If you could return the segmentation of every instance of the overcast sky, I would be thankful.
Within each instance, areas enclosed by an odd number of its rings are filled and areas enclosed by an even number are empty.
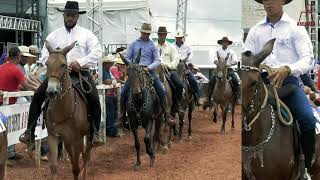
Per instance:
[[[190,44],[195,45],[209,45],[216,44],[216,41],[223,36],[227,36],[231,38],[234,42],[241,42],[242,37],[241,22],[240,24],[241,16],[241,0],[229,0],[225,1],[219,0],[188,0],[187,25],[187,32],[188,36],[186,41]],[[172,31],[175,32],[176,11],[177,1],[175,0],[149,0],[150,6],[152,13],[153,17],[153,24],[156,28],[160,25],[164,25],[167,26],[168,31]]]

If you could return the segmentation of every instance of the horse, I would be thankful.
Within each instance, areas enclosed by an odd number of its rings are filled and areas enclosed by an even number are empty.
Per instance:
[[[6,171],[7,152],[7,147],[8,143],[7,139],[7,135],[6,131],[0,133],[0,145],[1,143],[0,150],[0,180],[4,180]]]
[[[222,124],[220,132],[225,132],[225,126],[228,110],[230,106],[231,108],[232,117],[231,126],[232,130],[234,127],[234,115],[236,102],[236,98],[232,90],[232,88],[229,79],[228,81],[229,73],[228,75],[228,70],[231,66],[226,63],[227,60],[229,56],[229,53],[225,59],[221,58],[217,52],[217,56],[218,60],[213,61],[217,65],[216,70],[216,77],[215,75],[216,80],[211,96],[213,99],[214,104],[213,121],[215,124],[217,121],[217,113],[219,104],[222,112]]]
[[[186,77],[188,73],[190,70],[187,64],[187,59],[189,58],[189,54],[185,59],[180,60],[177,66],[177,73],[179,77],[182,81],[184,85],[183,101],[184,102],[180,105],[183,106],[184,111],[183,113],[179,113],[179,131],[178,138],[179,136],[179,140],[181,143],[183,138],[182,136],[183,132],[184,118],[184,112],[185,114],[187,107],[188,109],[188,118],[189,122],[188,133],[188,138],[191,139],[192,139],[192,113],[194,108],[195,100],[195,99],[192,92],[191,86],[188,81]],[[173,127],[175,133],[175,126],[174,128]]]
[[[281,119],[279,115],[279,107],[277,107],[278,116],[274,113],[276,112],[273,107],[268,101],[269,92],[260,75],[261,71],[259,67],[260,63],[268,56],[271,54],[275,40],[274,38],[265,44],[261,52],[255,55],[250,52],[246,52],[242,53],[242,64],[240,72],[240,77],[242,81],[241,92],[242,90],[242,175],[242,179],[255,180],[255,179],[264,180],[270,179],[277,180],[282,180],[286,179],[291,180],[296,179],[304,170],[304,168],[299,167],[299,163],[304,163],[304,160],[301,160],[297,151],[297,135],[291,123]],[[314,179],[319,179],[320,161],[320,154],[318,147],[316,151],[316,158],[314,162],[312,174],[314,175]],[[316,146],[319,147],[319,136],[317,136]],[[290,91],[290,89],[286,89],[286,91]]]
[[[144,139],[144,142],[146,147],[146,151],[150,158],[150,167],[153,167],[155,163],[155,155],[153,147],[151,143],[151,133],[153,125],[153,121],[156,121],[160,120],[162,111],[159,107],[160,101],[153,86],[153,79],[150,73],[146,72],[143,66],[139,65],[140,60],[141,56],[141,47],[139,52],[133,63],[130,62],[125,59],[121,53],[120,56],[124,62],[128,67],[127,71],[128,79],[129,84],[130,88],[127,102],[126,103],[129,120],[129,125],[131,129],[134,136],[136,153],[137,160],[134,166],[134,170],[138,172],[141,168],[140,151],[140,144],[138,134],[138,126],[142,125],[146,132]]]
[[[84,100],[80,95],[78,91],[73,87],[73,83],[68,71],[68,67],[66,58],[66,54],[73,48],[76,42],[60,50],[54,49],[49,42],[46,42],[46,47],[50,53],[46,63],[47,67],[48,85],[46,91],[49,101],[46,113],[46,123],[48,134],[48,141],[50,152],[49,160],[51,172],[51,179],[57,179],[57,161],[59,137],[61,137],[64,143],[72,164],[74,179],[77,180],[81,178],[86,179],[87,177],[87,167],[90,156],[90,152],[92,147],[91,140],[88,136],[90,134],[87,110],[87,106]],[[82,165],[80,168],[80,154],[82,154]]]

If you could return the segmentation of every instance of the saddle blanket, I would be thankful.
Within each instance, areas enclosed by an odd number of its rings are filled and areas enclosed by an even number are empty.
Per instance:
[[[0,133],[5,131],[6,129],[5,125],[3,124],[6,124],[7,118],[1,111],[0,114]]]

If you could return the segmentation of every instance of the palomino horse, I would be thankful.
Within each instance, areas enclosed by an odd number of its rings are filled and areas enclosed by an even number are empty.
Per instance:
[[[0,180],[4,180],[5,176],[6,169],[7,153],[7,144],[8,144],[7,140],[7,136],[6,131],[0,133]]]
[[[179,77],[182,81],[184,85],[183,102],[184,103],[180,105],[184,107],[184,110],[185,112],[188,106],[188,121],[189,119],[188,135],[189,139],[192,139],[192,114],[194,107],[194,98],[191,87],[186,77],[188,72],[190,72],[190,70],[186,63],[186,62],[189,57],[189,55],[184,59],[179,61],[179,63],[177,66],[177,73]],[[179,139],[181,143],[183,138],[182,136],[184,121],[184,111],[183,113],[179,113]],[[175,126],[174,129],[175,131]]]
[[[149,73],[144,70],[144,67],[139,65],[140,60],[141,56],[141,48],[138,55],[135,60],[133,64],[126,60],[120,53],[120,56],[126,65],[128,65],[127,73],[128,75],[128,80],[130,88],[127,103],[127,111],[129,119],[129,124],[134,136],[137,159],[134,168],[137,171],[141,169],[140,150],[140,146],[138,134],[138,126],[142,125],[146,132],[144,139],[146,151],[150,158],[150,166],[152,167],[155,162],[155,156],[152,144],[151,143],[151,133],[153,125],[153,120],[158,121],[161,116],[162,111],[159,107],[159,99],[156,94],[155,88],[153,86],[153,79]]]
[[[75,42],[61,50],[57,50],[52,47],[49,42],[46,42],[46,47],[50,53],[47,62],[47,66],[48,86],[46,90],[49,100],[48,108],[46,114],[47,119],[46,122],[48,134],[48,142],[50,150],[50,154],[49,159],[51,171],[52,179],[57,178],[57,161],[59,137],[63,140],[71,161],[74,177],[75,180],[80,179],[79,174],[81,169],[81,177],[86,180],[87,176],[87,167],[90,157],[91,143],[90,138],[84,136],[89,136],[89,124],[87,114],[87,108],[84,101],[77,91],[73,88],[72,81],[68,72],[68,68],[67,61],[65,57],[68,52],[74,47]],[[82,166],[80,170],[80,155],[82,153]]]
[[[228,79],[228,70],[230,67],[226,62],[229,56],[229,53],[225,59],[221,58],[217,52],[218,61],[217,59],[213,62],[217,65],[215,79],[216,77],[215,84],[211,97],[213,97],[214,106],[214,110],[213,115],[214,115],[213,120],[216,124],[217,120],[217,113],[219,104],[222,112],[222,120],[221,132],[225,132],[225,126],[228,110],[231,105],[232,120],[231,123],[231,127],[234,128],[234,115],[236,100],[234,93],[233,93],[231,85],[229,80]]]
[[[276,110],[268,103],[268,90],[260,74],[261,72],[259,65],[265,58],[271,54],[275,40],[273,39],[266,43],[261,52],[255,55],[250,52],[244,52],[242,55],[242,64],[240,76],[242,81],[242,116],[243,114],[242,124],[242,179],[255,180],[255,179],[262,180],[294,180],[298,175],[300,170],[299,165],[300,161],[297,154],[294,145],[296,142],[295,134],[293,130],[293,126],[288,122],[281,120],[280,116],[275,114]],[[319,149],[316,152],[316,157],[313,168],[314,179],[320,179],[319,172],[320,168]],[[317,136],[317,147],[319,143],[319,139]],[[279,106],[277,110],[278,113]]]

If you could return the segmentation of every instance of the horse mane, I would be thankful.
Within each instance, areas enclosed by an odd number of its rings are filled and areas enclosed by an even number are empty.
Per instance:
[[[145,72],[144,67],[138,64],[131,64],[127,67],[129,68],[137,70],[141,76],[142,76],[144,80],[143,85],[143,87],[147,87],[149,86],[153,87],[153,80],[151,75],[150,74],[150,73]]]

